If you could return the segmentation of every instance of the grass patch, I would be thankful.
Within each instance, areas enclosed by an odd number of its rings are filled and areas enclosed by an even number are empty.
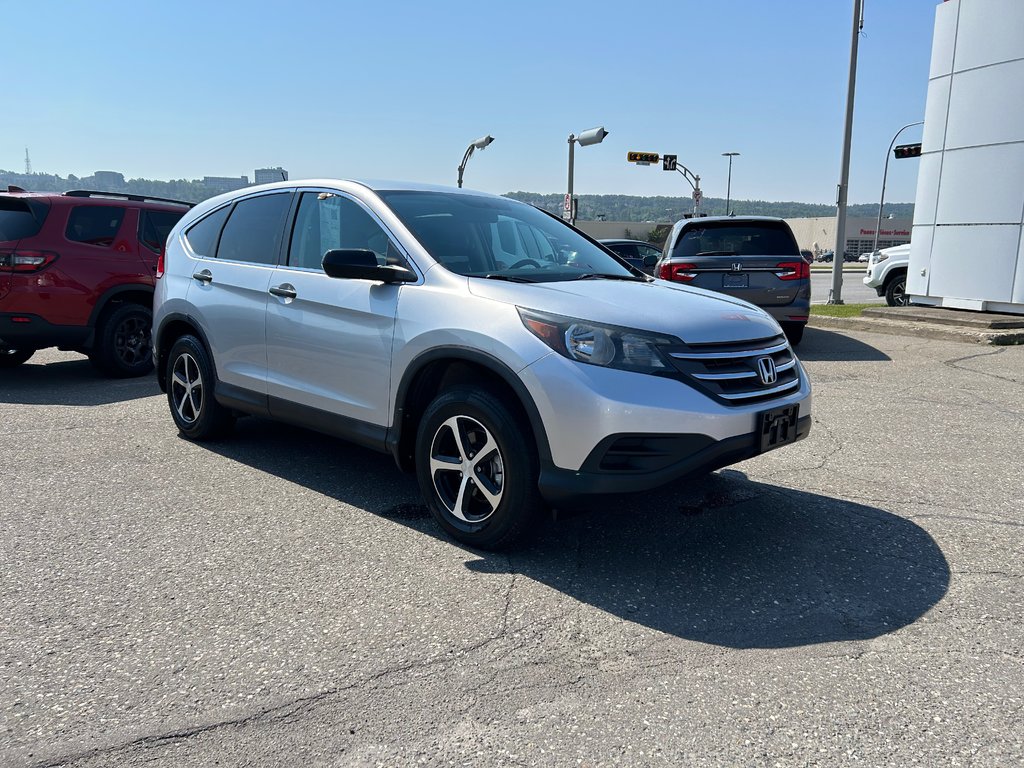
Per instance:
[[[880,306],[878,304],[860,303],[847,304],[836,305],[828,304],[820,304],[812,305],[810,310],[812,315],[820,315],[836,317],[859,317],[865,308]]]

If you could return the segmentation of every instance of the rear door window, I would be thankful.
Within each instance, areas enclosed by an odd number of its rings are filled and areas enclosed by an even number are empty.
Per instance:
[[[49,210],[49,204],[41,201],[0,196],[0,242],[14,241],[33,236],[39,232]]]
[[[270,265],[277,262],[285,220],[289,210],[292,196],[290,192],[255,197],[242,200],[236,204],[222,232],[217,250],[217,258],[228,260]]]
[[[169,234],[185,212],[146,210],[141,210],[140,215],[140,230],[139,239],[142,244],[154,252],[159,253],[165,246]]]
[[[109,247],[113,244],[125,215],[126,208],[118,206],[101,206],[81,205],[73,208],[68,219],[65,236],[69,240],[99,247]]]

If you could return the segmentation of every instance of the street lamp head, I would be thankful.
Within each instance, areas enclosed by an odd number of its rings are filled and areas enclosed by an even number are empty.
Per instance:
[[[581,146],[587,146],[601,143],[608,133],[603,127],[597,127],[580,133],[576,140]]]
[[[741,154],[738,152],[725,152],[721,154],[723,155],[721,156],[731,157],[738,156]]]
[[[482,150],[486,148],[491,143],[494,141],[494,137],[487,135],[472,142],[472,146],[478,149]]]

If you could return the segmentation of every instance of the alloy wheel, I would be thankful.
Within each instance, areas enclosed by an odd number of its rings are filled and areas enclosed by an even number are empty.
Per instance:
[[[178,356],[172,369],[171,392],[174,407],[180,419],[187,424],[193,424],[199,417],[203,405],[204,389],[202,377],[199,367],[195,359],[189,353],[183,353]]]
[[[119,360],[125,365],[130,367],[145,362],[151,354],[149,319],[138,316],[131,316],[124,319],[117,327],[114,333],[114,349]]]
[[[455,517],[464,522],[474,524],[482,522],[491,516],[501,503],[505,487],[504,462],[497,443],[486,427],[476,419],[466,416],[454,416],[441,423],[431,442],[430,459],[430,473],[437,496],[448,511]]]

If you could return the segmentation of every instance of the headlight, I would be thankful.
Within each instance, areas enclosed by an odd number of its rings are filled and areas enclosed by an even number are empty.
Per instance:
[[[657,346],[681,344],[679,339],[638,330],[594,323],[587,321],[518,308],[520,316],[526,328],[553,350],[570,359],[593,365],[638,372],[655,373],[666,371],[670,368]]]
[[[876,264],[881,262],[889,258],[890,255],[880,252],[875,254],[872,261]]]

